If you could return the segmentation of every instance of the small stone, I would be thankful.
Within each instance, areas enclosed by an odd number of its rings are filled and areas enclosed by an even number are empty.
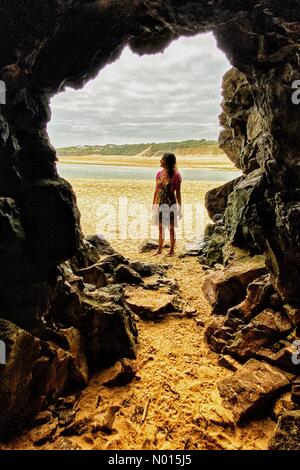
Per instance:
[[[194,317],[194,320],[197,326],[202,327],[206,326],[205,325],[205,322],[199,318]]]
[[[134,379],[137,369],[137,368],[134,362],[129,360],[125,358],[120,361],[117,361],[114,366],[104,371],[99,379],[100,383],[108,387],[112,387],[125,385]]]
[[[148,252],[154,250],[158,248],[158,242],[155,240],[149,239],[147,239],[143,241],[139,247],[139,252],[142,253]]]
[[[72,410],[63,410],[58,412],[58,424],[63,427],[69,426],[72,422],[74,422],[76,416],[76,412]]]

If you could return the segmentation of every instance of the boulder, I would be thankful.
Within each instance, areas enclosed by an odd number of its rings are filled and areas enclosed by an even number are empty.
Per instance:
[[[65,329],[60,329],[58,334],[65,339],[64,349],[68,351],[69,355],[69,369],[68,388],[71,389],[75,388],[76,389],[85,387],[88,383],[89,379],[89,371],[87,359],[84,347],[84,341],[83,337],[77,329],[72,327]]]
[[[159,295],[154,291],[146,291],[141,288],[137,288],[130,290],[126,289],[127,296],[126,297],[126,302],[130,309],[140,317],[146,320],[158,320],[168,313],[181,311],[182,307],[177,295],[172,295],[165,293],[160,293]]]
[[[270,347],[266,347],[258,350],[254,356],[258,359],[263,360],[270,363],[283,370],[289,371],[295,373],[295,374],[299,373],[299,366],[295,365],[292,360],[295,349],[289,341],[285,340],[281,340]]]
[[[218,214],[223,215],[226,209],[227,205],[227,200],[229,195],[233,190],[236,184],[237,184],[241,181],[243,177],[241,176],[226,183],[220,187],[215,188],[205,193],[205,207],[207,211],[210,218],[213,219],[214,216]]]
[[[82,277],[84,282],[90,284],[94,285],[97,288],[103,287],[107,285],[107,281],[106,276],[103,269],[102,268],[99,264],[94,264],[94,265],[84,268],[77,270],[76,273],[78,276]]]
[[[222,270],[213,271],[204,277],[202,288],[204,295],[212,307],[212,312],[225,315],[228,309],[239,303],[245,298],[247,286],[257,278],[266,273],[267,269],[263,257],[258,255],[253,257],[247,257],[237,262],[233,262]]]
[[[139,249],[138,247],[140,253],[143,253],[148,252],[154,250],[158,248],[158,241],[151,239],[146,239],[140,244]]]
[[[0,365],[0,439],[10,438],[47,404],[48,400],[53,400],[65,390],[68,384],[69,358],[66,352],[54,345],[42,341],[8,321],[0,319],[0,340],[6,344],[6,364]]]
[[[117,361],[111,368],[107,369],[103,372],[99,378],[99,383],[107,387],[123,386],[132,381],[136,374],[137,368],[133,361],[126,359],[122,359],[121,361]]]
[[[120,264],[127,265],[129,264],[129,260],[119,253],[115,253],[107,256],[101,259],[101,260],[98,264],[103,270],[104,272],[109,274],[113,274],[115,270]]]
[[[231,355],[236,356],[240,359],[245,360],[251,357],[263,347],[273,344],[281,338],[285,337],[293,330],[293,326],[290,320],[282,312],[275,312],[271,309],[266,309],[258,315],[247,325],[242,328],[239,332],[235,334],[234,339],[226,349],[227,353]]]
[[[117,283],[140,284],[143,284],[143,280],[141,276],[131,267],[124,264],[121,264],[116,268],[114,276],[114,281]]]
[[[236,424],[241,424],[252,417],[257,418],[268,412],[268,408],[274,398],[289,386],[291,377],[281,371],[277,368],[268,364],[259,361],[255,359],[250,359],[247,363],[233,374],[218,383],[218,390],[223,400],[224,406],[232,410]]]
[[[166,269],[168,269],[168,265],[160,265],[153,263],[149,263],[138,261],[131,261],[133,262],[129,262],[129,266],[141,276],[144,277],[149,277],[155,275],[159,275],[163,276],[165,273]]]
[[[70,259],[70,265],[74,272],[80,269],[86,268],[95,264],[97,264],[100,259],[100,256],[97,250],[92,243],[90,243],[87,239],[83,239],[80,247],[77,251],[75,256]]]
[[[93,245],[99,255],[109,255],[114,253],[115,251],[108,241],[102,236],[96,235],[90,235],[85,237],[86,240],[92,245]]]
[[[84,338],[85,349],[89,365],[94,369],[98,369],[110,366],[119,359],[124,357],[131,358],[136,358],[136,338],[137,334],[131,310],[126,305],[122,297],[121,302],[116,302],[111,295],[103,304],[96,302],[94,298],[86,296],[82,301],[82,314],[79,319],[79,324],[74,326],[78,328]]]

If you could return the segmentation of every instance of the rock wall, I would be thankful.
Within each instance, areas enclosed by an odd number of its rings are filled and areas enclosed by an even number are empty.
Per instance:
[[[6,85],[6,104],[0,104],[0,300],[1,317],[17,325],[8,328],[6,323],[1,324],[1,338],[11,331],[14,338],[21,338],[34,345],[36,368],[29,373],[32,380],[46,382],[45,370],[38,365],[48,360],[50,370],[58,370],[54,364],[60,352],[44,353],[48,346],[38,343],[49,339],[46,333],[60,290],[74,308],[80,304],[80,312],[92,312],[87,305],[82,306],[72,286],[63,286],[67,281],[61,271],[61,264],[82,250],[83,240],[75,195],[69,184],[57,175],[56,153],[47,136],[47,124],[51,116],[49,99],[67,86],[80,88],[107,64],[117,59],[126,44],[137,54],[155,53],[161,51],[173,40],[182,35],[191,36],[200,32],[213,31],[220,47],[227,55],[235,69],[227,74],[224,81],[224,112],[221,118],[224,129],[220,141],[227,154],[243,172],[244,176],[234,184],[208,196],[208,207],[215,193],[220,206],[210,210],[217,221],[217,239],[212,251],[218,254],[219,260],[228,263],[237,253],[231,249],[232,244],[252,254],[264,254],[273,288],[284,302],[294,307],[300,305],[299,196],[299,169],[298,161],[300,142],[299,106],[292,104],[292,82],[299,78],[300,0],[282,2],[266,0],[233,1],[223,0],[116,0],[110,1],[88,0],[46,0],[42,2],[11,0],[0,5],[2,24],[0,34],[0,78]],[[6,388],[0,395],[3,410],[8,392]],[[81,330],[76,322],[61,326]],[[72,330],[72,336],[80,344],[78,334]],[[58,384],[52,395],[62,389]],[[0,366],[2,376],[8,370]],[[47,395],[41,387],[40,396]],[[210,226],[210,236],[216,227]],[[93,319],[96,312],[87,314]],[[80,338],[87,331],[83,328]],[[1,429],[5,431],[5,419]]]

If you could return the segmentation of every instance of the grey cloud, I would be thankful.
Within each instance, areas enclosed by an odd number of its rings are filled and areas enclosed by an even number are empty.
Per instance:
[[[125,49],[119,60],[103,69],[97,78],[87,84],[82,91],[68,90],[52,99],[52,120],[48,127],[50,138],[56,147],[71,145],[146,142],[208,138],[216,139],[219,131],[218,116],[220,112],[221,91],[221,79],[230,66],[223,53],[217,49],[213,35],[207,34],[189,38],[182,38],[170,45],[163,54],[139,57],[133,54],[129,49]]]

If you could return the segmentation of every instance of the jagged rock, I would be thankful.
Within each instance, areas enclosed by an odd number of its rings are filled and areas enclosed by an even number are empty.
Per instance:
[[[89,235],[91,236],[86,236],[85,239],[92,245],[96,248],[98,254],[101,255],[105,255],[103,254],[109,255],[114,253],[115,251],[108,241],[103,237],[102,236],[94,235]]]
[[[122,359],[121,361],[117,361],[113,366],[105,371],[102,375],[100,379],[100,383],[108,387],[122,386],[132,381],[136,374],[137,368],[135,364],[131,361],[127,359]]]
[[[225,325],[230,325],[231,320],[238,318],[246,322],[252,319],[256,315],[270,304],[271,296],[274,292],[273,287],[270,282],[269,275],[265,275],[255,280],[247,286],[247,295],[245,300],[237,306],[233,307],[228,310]]]
[[[158,241],[150,239],[146,239],[148,240],[144,240],[139,247],[139,252],[142,253],[148,252],[154,250],[158,248]]]
[[[268,445],[269,450],[285,450],[283,451],[291,450],[293,451],[300,450],[300,410],[296,410],[287,412],[280,416],[277,424],[277,427]]]
[[[223,264],[224,260],[224,256],[223,252],[227,237],[226,227],[222,224],[217,224],[213,225],[211,224],[206,228],[212,227],[211,233],[209,235],[206,230],[204,240],[202,244],[199,248],[199,261],[202,265],[210,267],[214,267],[217,263]]]
[[[124,357],[131,358],[136,358],[136,330],[134,326],[131,311],[127,308],[125,304],[116,302],[111,299],[107,302],[102,304],[95,303],[94,299],[86,298],[82,301],[82,314],[79,320],[78,330],[82,332],[84,339],[85,349],[88,361],[92,368],[100,368],[110,366],[119,359]]]
[[[115,270],[120,264],[127,265],[129,264],[129,262],[124,256],[119,253],[114,253],[114,254],[107,256],[101,260],[98,264],[103,270],[106,273],[113,274]]]
[[[69,388],[81,388],[87,385],[89,380],[89,371],[87,359],[84,346],[84,341],[83,337],[77,329],[73,327],[69,327],[71,328],[59,330],[59,334],[65,338],[65,341],[63,345],[65,350],[67,350],[69,354],[69,373],[68,384]]]
[[[130,309],[140,317],[146,320],[158,320],[165,315],[172,312],[181,311],[181,305],[178,300],[177,296],[164,293],[162,293],[158,296],[156,292],[151,291],[147,291],[147,295],[144,289],[139,290],[135,288],[134,290],[130,291],[127,289],[126,301]]]
[[[0,365],[0,406],[1,410],[0,423],[0,438],[5,438],[12,435],[30,418],[35,414],[39,412],[48,398],[52,399],[63,391],[66,385],[68,376],[68,359],[61,349],[50,346],[9,322],[1,319],[0,324],[0,338],[7,346],[7,360],[6,365]]]
[[[28,181],[23,184],[19,190],[17,197],[19,206],[22,216],[24,231],[26,234],[26,249],[30,254],[32,262],[38,264],[40,269],[43,267],[47,268],[52,266],[72,257],[80,248],[82,235],[79,222],[80,215],[75,202],[75,196],[69,183],[61,178],[56,178],[55,180],[47,179],[40,179],[36,181]]]
[[[247,363],[232,375],[224,379],[218,383],[218,390],[225,406],[233,411],[233,415],[236,423],[241,424],[253,416],[258,417],[267,412],[268,406],[277,395],[289,386],[291,377],[272,366],[268,364],[260,362],[255,359],[250,359]]]
[[[255,353],[255,357],[270,363],[276,366],[281,369],[292,372],[297,373],[299,368],[293,364],[292,360],[292,356],[295,350],[292,346],[288,341],[283,340],[279,342],[268,348],[264,348],[260,349]]]
[[[253,357],[255,353],[264,347],[273,344],[281,338],[286,336],[293,330],[293,326],[288,318],[282,312],[275,312],[271,309],[267,309],[258,315],[246,326],[242,328],[239,332],[235,334],[234,339],[226,349],[226,352],[243,360]]]
[[[101,266],[97,264],[84,268],[81,269],[76,271],[77,275],[83,278],[84,282],[90,284],[94,285],[97,288],[103,287],[107,285],[107,280],[104,272]]]
[[[157,274],[162,276],[165,275],[165,270],[168,269],[168,265],[160,265],[152,263],[148,263],[139,261],[134,261],[129,263],[129,266],[143,277],[149,277]]]
[[[100,256],[95,246],[86,239],[83,239],[79,250],[77,250],[76,255],[70,260],[70,264],[74,272],[79,271],[77,270],[83,269],[98,263]]]
[[[205,243],[204,241],[201,241],[197,242],[187,242],[183,250],[178,256],[179,258],[183,258],[189,256],[199,256],[201,253],[204,248],[205,250]]]
[[[242,248],[246,246],[256,253],[262,252],[263,235],[257,221],[259,220],[257,212],[257,206],[263,197],[263,170],[260,168],[251,172],[247,177],[240,180],[234,187],[233,191],[228,195],[227,206],[224,216],[224,221],[228,236],[228,241],[234,245]],[[254,228],[249,228],[246,222],[248,218],[253,222]]]
[[[114,279],[116,283],[140,284],[143,284],[143,280],[141,276],[131,267],[123,264],[121,264],[115,269]]]
[[[227,200],[229,195],[233,190],[236,184],[242,181],[242,177],[240,177],[226,183],[220,187],[212,189],[205,194],[205,206],[209,216],[212,220],[214,216],[219,215],[223,216],[227,206]]]
[[[263,257],[259,256],[245,258],[239,262],[233,263],[222,270],[224,271],[215,271],[206,275],[203,281],[202,288],[204,295],[211,305],[213,313],[226,314],[228,308],[238,304],[245,298],[247,286],[255,279],[266,273],[266,269]]]

